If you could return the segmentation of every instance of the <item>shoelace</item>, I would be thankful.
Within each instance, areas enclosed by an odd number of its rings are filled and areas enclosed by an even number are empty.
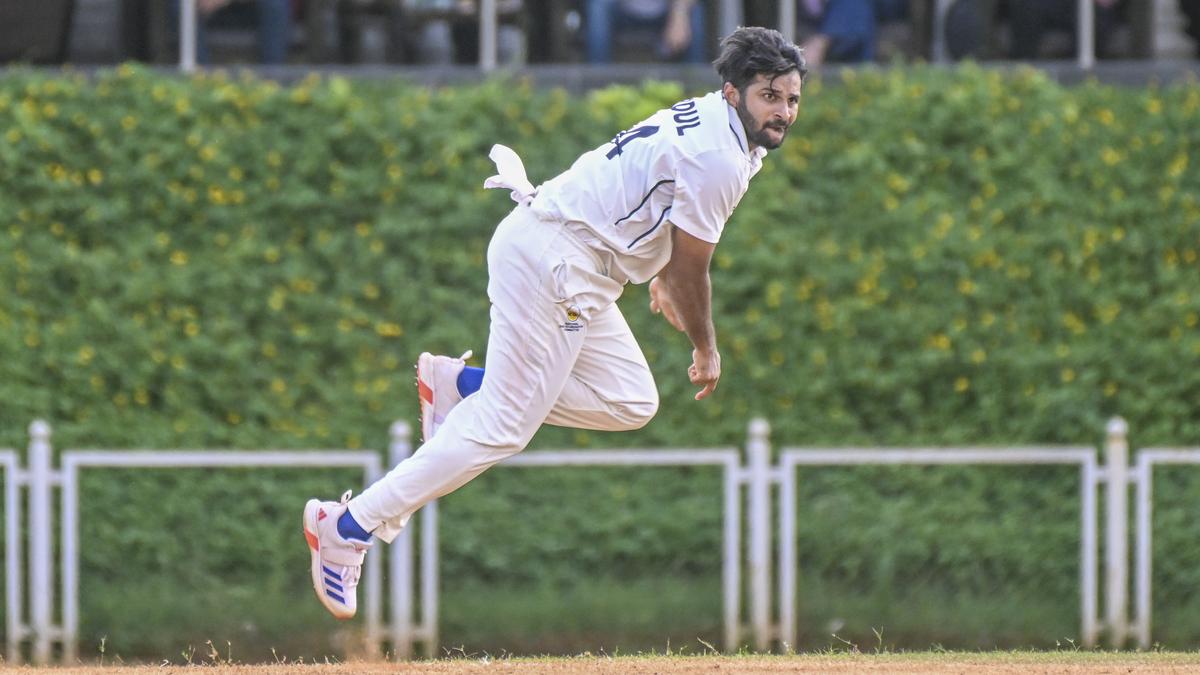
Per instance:
[[[469,350],[465,351],[461,357],[458,359],[464,362],[470,358],[471,358],[473,354],[473,350]]]
[[[352,587],[358,584],[361,574],[361,566],[346,566],[342,576],[344,584],[348,587]]]

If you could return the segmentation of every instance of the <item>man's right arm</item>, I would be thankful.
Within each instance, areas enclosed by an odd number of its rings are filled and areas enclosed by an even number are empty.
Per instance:
[[[689,377],[692,383],[703,387],[696,395],[697,400],[704,398],[714,391],[720,376],[720,360],[712,318],[709,267],[715,245],[695,237],[677,228],[673,228],[672,254],[670,260],[657,276],[659,294],[666,296],[654,299],[656,303],[670,305],[662,310],[687,334],[693,345],[693,363],[689,370]]]

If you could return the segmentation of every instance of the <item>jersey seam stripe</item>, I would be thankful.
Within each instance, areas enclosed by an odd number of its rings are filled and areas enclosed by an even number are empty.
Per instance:
[[[729,127],[735,138],[738,144],[739,148],[740,148],[746,153],[746,149],[742,143],[740,136],[736,132],[736,131],[732,125],[733,124],[729,124]]]
[[[614,227],[618,225],[622,222],[630,218],[642,208],[653,193],[655,191],[662,185],[666,183],[674,183],[674,179],[663,179],[658,182],[649,190],[635,209],[634,209],[626,216],[613,223]]]
[[[671,211],[671,207],[667,206],[662,213],[654,225],[647,231],[633,240],[627,247],[627,250],[633,247],[636,243],[656,230],[663,221],[668,212]]]

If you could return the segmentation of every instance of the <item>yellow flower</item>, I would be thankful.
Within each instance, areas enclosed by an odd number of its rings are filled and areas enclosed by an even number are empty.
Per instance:
[[[376,325],[376,333],[382,337],[401,337],[404,333],[403,329],[399,324],[392,322],[382,322]]]
[[[1075,371],[1070,368],[1065,368],[1061,370],[1060,377],[1063,383],[1068,383],[1073,382],[1076,376]]]
[[[1188,154],[1181,152],[1175,156],[1175,157],[1167,169],[1167,175],[1172,178],[1178,178],[1188,166]]]
[[[189,258],[188,254],[184,251],[180,250],[174,250],[170,256],[170,262],[176,266],[183,266],[187,265]]]
[[[1080,334],[1086,332],[1086,325],[1074,312],[1068,312],[1063,317],[1062,322],[1065,327],[1073,333]]]
[[[969,378],[960,376],[956,380],[954,386],[956,392],[962,393],[967,391],[970,387],[970,382]]]

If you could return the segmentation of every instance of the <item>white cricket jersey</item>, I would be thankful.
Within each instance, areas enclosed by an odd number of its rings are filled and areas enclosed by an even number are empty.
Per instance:
[[[620,281],[645,282],[662,269],[671,257],[671,224],[708,243],[717,243],[726,222],[747,189],[750,178],[758,172],[766,150],[761,147],[749,152],[745,130],[736,112],[719,91],[679,103],[618,134],[611,141],[582,155],[568,170],[540,186],[532,205],[539,215],[562,221],[592,248],[598,251],[610,267],[609,276]]]

